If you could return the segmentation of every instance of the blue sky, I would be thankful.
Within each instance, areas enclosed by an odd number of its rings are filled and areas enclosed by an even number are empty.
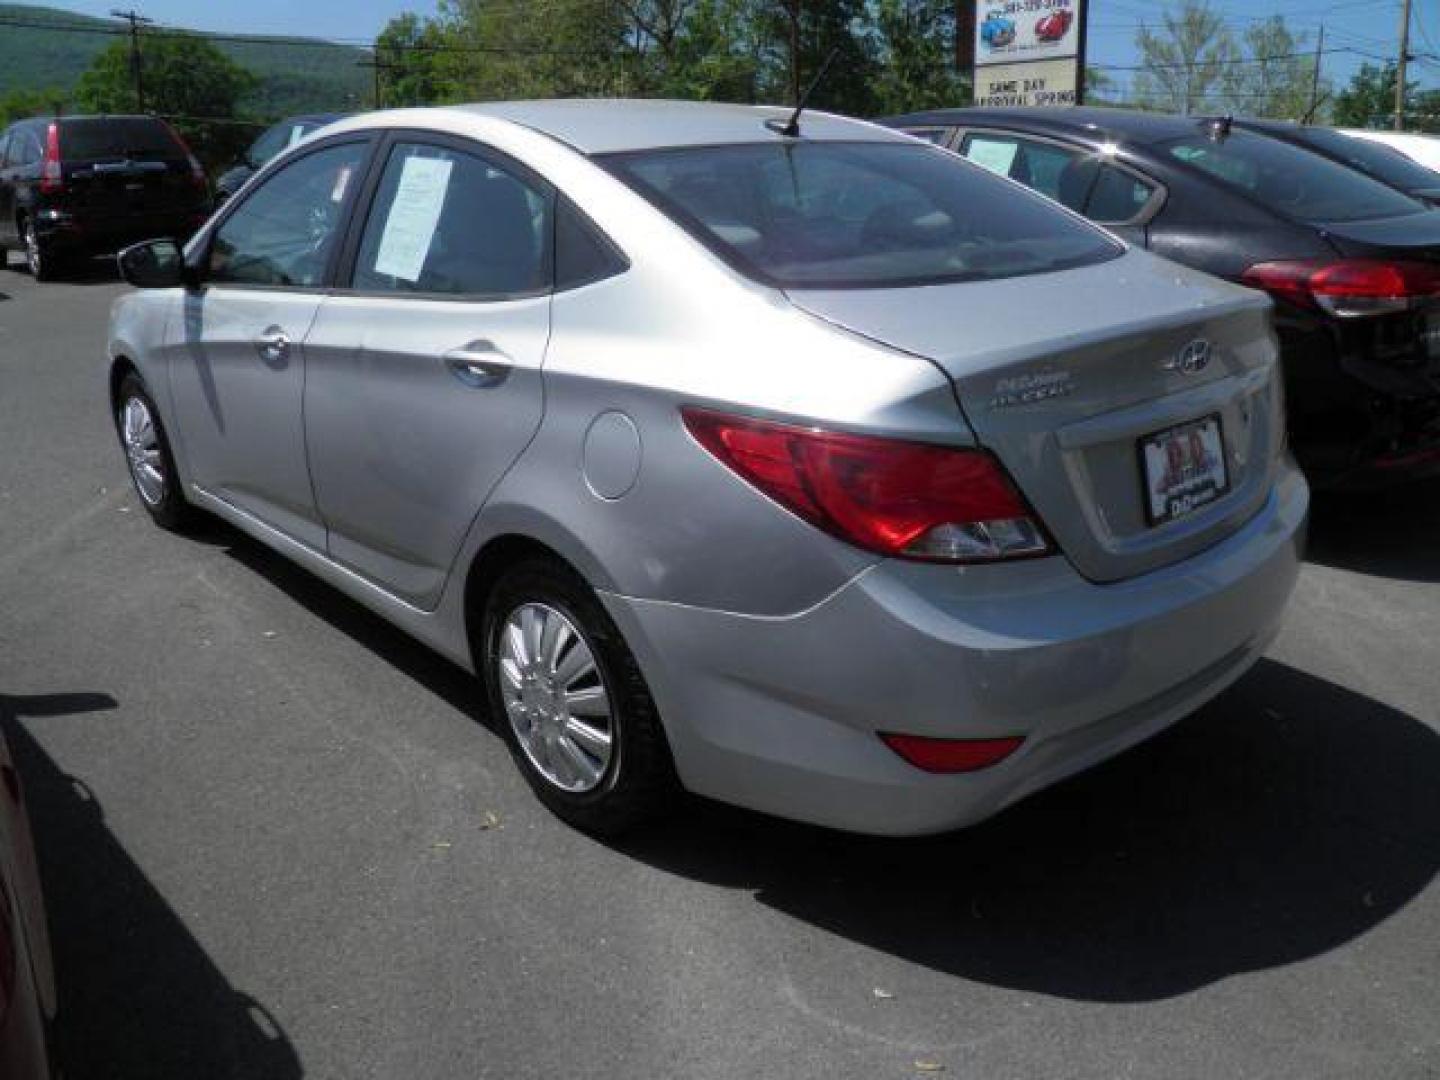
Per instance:
[[[40,0],[56,7],[103,17],[114,6],[133,7],[160,22],[219,32],[301,34],[344,40],[370,40],[392,16],[411,9],[426,15],[434,12],[434,0],[224,0],[126,0],[121,6],[106,0]],[[1311,48],[1320,23],[1326,26],[1326,49],[1321,68],[1340,88],[1362,62],[1395,54],[1401,0],[1215,0],[1211,1],[1238,33],[1254,19],[1280,13],[1294,30],[1308,33]],[[1135,64],[1134,33],[1142,19],[1155,22],[1162,5],[1151,0],[1093,0],[1090,12],[1090,60],[1093,64],[1126,66]],[[1414,76],[1427,86],[1440,86],[1440,0],[1413,0],[1412,51],[1431,56],[1413,65]],[[1109,72],[1123,84],[1133,76],[1128,71]]]

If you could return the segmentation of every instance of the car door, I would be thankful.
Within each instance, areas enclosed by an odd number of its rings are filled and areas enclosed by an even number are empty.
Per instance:
[[[371,185],[368,215],[352,229],[342,288],[323,303],[307,342],[306,427],[314,489],[333,558],[409,602],[427,608],[436,603],[463,538],[487,495],[524,448],[539,424],[542,410],[541,366],[550,331],[553,189],[518,163],[469,141],[405,133],[392,136]]]
[[[193,484],[296,539],[323,551],[325,533],[315,508],[306,459],[302,418],[306,338],[322,299],[372,144],[366,137],[323,143],[281,166],[225,213],[210,234],[202,258],[202,285],[186,292],[171,328],[169,379],[175,423]]]
[[[0,252],[7,245],[14,245],[18,240],[14,224],[14,188],[8,154],[8,148],[14,133],[14,128],[0,132]],[[6,261],[0,258],[0,263]]]
[[[1146,224],[1158,209],[1165,195],[1160,185],[1108,156],[1079,145],[992,129],[978,129],[962,132],[957,150],[965,158],[1036,190],[1142,247],[1148,242]]]

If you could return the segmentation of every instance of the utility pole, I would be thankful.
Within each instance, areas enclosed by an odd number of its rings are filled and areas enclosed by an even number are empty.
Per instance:
[[[1325,29],[1323,22],[1319,28],[1312,73],[1310,100],[1309,108],[1304,119],[1305,124],[1313,123],[1318,109],[1320,77]]]
[[[1393,127],[1395,131],[1403,131],[1407,63],[1409,59],[1409,36],[1411,0],[1403,0],[1399,36],[1399,50],[1397,64],[1397,79],[1394,108]]]
[[[139,27],[143,24],[151,24],[154,20],[142,16],[133,10],[126,11],[111,9],[110,16],[127,21],[130,28],[130,55],[135,101],[136,112],[144,112],[144,100],[141,56],[139,42]]]

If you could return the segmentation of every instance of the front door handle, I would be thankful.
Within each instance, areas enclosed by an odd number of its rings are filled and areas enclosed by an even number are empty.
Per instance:
[[[488,340],[476,340],[464,346],[451,350],[443,355],[443,361],[451,373],[464,385],[477,389],[486,389],[498,387],[505,381],[513,367],[513,362],[510,357]]]
[[[268,363],[275,364],[282,362],[287,359],[291,342],[285,331],[280,326],[271,326],[255,339],[255,346],[262,359]]]

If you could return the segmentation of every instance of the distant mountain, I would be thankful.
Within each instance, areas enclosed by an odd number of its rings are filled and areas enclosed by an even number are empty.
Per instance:
[[[219,36],[205,34],[231,59],[257,76],[257,89],[241,104],[246,115],[267,118],[302,112],[349,111],[365,107],[370,97],[371,73],[356,62],[371,56],[367,50],[304,38],[246,36],[244,41],[228,41]],[[96,18],[41,6],[0,3],[0,95],[17,88],[72,90],[97,53],[115,41],[114,31],[125,25],[117,20]]]

